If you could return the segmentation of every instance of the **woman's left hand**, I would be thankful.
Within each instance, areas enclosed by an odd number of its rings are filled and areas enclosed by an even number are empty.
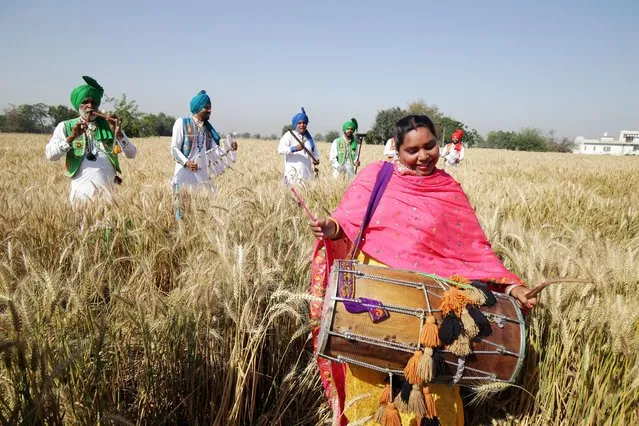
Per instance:
[[[510,295],[514,298],[520,303],[523,308],[531,309],[536,305],[537,301],[537,297],[529,298],[525,295],[531,290],[524,286],[518,286],[514,287],[510,293]]]

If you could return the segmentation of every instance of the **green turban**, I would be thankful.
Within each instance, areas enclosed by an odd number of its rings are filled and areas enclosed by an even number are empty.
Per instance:
[[[354,118],[350,118],[352,119],[348,121],[343,124],[342,131],[345,132],[349,128],[353,128],[353,129],[355,133],[358,129],[358,124],[356,119]]]
[[[88,76],[84,76],[82,77],[87,84],[82,85],[77,87],[71,92],[70,99],[72,105],[77,112],[81,103],[84,99],[88,97],[94,101],[98,105],[100,104],[102,97],[104,93],[104,89],[98,84],[96,80]]]

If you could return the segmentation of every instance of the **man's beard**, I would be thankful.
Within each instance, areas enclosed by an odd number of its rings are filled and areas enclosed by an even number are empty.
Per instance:
[[[79,109],[80,117],[86,121],[89,115],[85,108],[81,107]],[[97,116],[93,114],[91,114],[90,118],[88,121],[95,121],[97,118]]]

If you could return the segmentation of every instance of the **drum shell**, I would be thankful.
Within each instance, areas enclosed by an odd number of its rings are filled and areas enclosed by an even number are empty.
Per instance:
[[[338,295],[338,283],[344,274],[351,273],[355,276],[355,297],[364,297],[381,301],[384,305],[413,309],[423,309],[428,307],[422,286],[427,285],[431,309],[439,309],[440,297],[447,288],[435,280],[419,272],[359,264],[355,261],[336,260],[333,266],[324,302],[322,318],[318,339],[318,355],[333,360],[353,360],[357,363],[370,364],[374,369],[401,372],[416,349],[420,331],[421,319],[414,315],[390,311],[390,317],[378,323],[373,323],[368,313],[353,314],[348,312],[342,302],[335,300]],[[442,351],[452,374],[435,378],[434,382],[450,383],[460,363],[464,366],[464,372],[458,382],[462,384],[476,384],[483,381],[494,381],[515,382],[523,363],[525,352],[525,325],[523,316],[516,302],[512,297],[499,293],[494,293],[498,303],[491,307],[481,306],[480,310],[491,319],[492,336],[482,339],[475,339],[472,343],[473,354],[467,356],[463,359],[446,350]],[[348,335],[363,336],[377,343],[362,342],[349,337]],[[441,312],[435,311],[434,315],[439,323],[442,319]],[[395,345],[403,345],[400,350]]]

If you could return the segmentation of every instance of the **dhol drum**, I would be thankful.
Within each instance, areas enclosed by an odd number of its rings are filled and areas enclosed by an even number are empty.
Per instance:
[[[503,294],[489,292],[486,287],[480,290],[493,302],[467,309],[481,312],[485,323],[483,332],[470,334],[466,342],[470,350],[459,356],[459,350],[451,350],[453,344],[441,335],[445,318],[442,312],[443,303],[457,284],[447,279],[419,272],[365,265],[349,260],[336,260],[333,265],[323,307],[323,314],[318,337],[317,355],[335,362],[350,363],[393,375],[403,375],[414,354],[426,346],[420,343],[428,319],[437,326],[438,335],[443,337],[434,350],[446,368],[438,368],[426,382],[476,385],[488,382],[515,382],[522,366],[525,354],[525,321],[514,298]],[[466,332],[461,319],[455,320],[462,335]],[[479,315],[473,312],[473,319]]]

